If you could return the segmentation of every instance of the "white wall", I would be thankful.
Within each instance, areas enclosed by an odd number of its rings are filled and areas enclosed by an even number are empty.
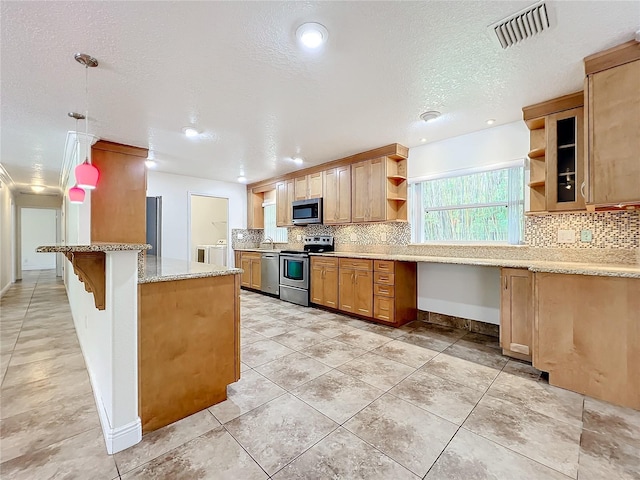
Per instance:
[[[209,195],[229,199],[229,232],[235,228],[246,229],[246,186],[239,184],[209,180],[192,177],[149,171],[147,183],[147,196],[162,196],[162,257],[188,260],[190,247],[188,239],[189,233],[188,228],[189,212],[189,193]],[[229,248],[227,265],[233,265],[232,252]],[[229,245],[230,239],[226,238]]]
[[[217,244],[218,240],[227,240],[229,236],[228,227],[228,199],[224,198],[213,197],[197,195],[191,195],[191,259],[197,258],[196,249],[198,245],[206,245]]]
[[[56,267],[56,253],[36,253],[36,247],[43,245],[51,245],[56,243],[56,231],[57,211],[52,209],[21,208],[21,260],[22,270],[52,269]]]
[[[0,181],[0,295],[6,291],[13,281],[12,240],[13,236],[12,225],[13,197],[7,185]]]
[[[500,296],[500,272],[498,268],[444,264],[419,264],[418,273],[418,309],[490,323],[499,324]],[[421,178],[439,173],[503,163],[527,157],[529,149],[529,131],[523,120],[440,141],[409,149],[408,174],[410,181],[417,181]],[[528,206],[528,195],[525,195],[525,210]],[[528,178],[528,171],[525,175],[525,183]]]

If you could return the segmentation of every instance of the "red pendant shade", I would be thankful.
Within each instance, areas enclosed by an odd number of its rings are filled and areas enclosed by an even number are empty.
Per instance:
[[[88,190],[95,189],[98,181],[99,176],[99,172],[97,168],[89,163],[86,159],[82,164],[78,165],[75,169],[75,174],[77,186]]]
[[[68,192],[69,198],[70,203],[76,204],[80,204],[83,203],[85,196],[85,191],[77,186],[73,186]]]

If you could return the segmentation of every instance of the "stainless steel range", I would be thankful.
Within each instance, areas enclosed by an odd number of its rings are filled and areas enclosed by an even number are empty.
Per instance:
[[[334,251],[334,240],[332,235],[321,235],[317,236],[304,236],[304,249],[300,251],[294,250],[285,250],[280,252],[280,299],[304,306],[309,306],[309,295],[310,271],[309,252],[313,252],[317,253]]]

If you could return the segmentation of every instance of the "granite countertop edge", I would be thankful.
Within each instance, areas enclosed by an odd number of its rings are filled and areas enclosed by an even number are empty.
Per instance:
[[[130,251],[141,251],[150,249],[153,247],[149,244],[127,243],[91,243],[93,244],[75,245],[46,245],[37,247],[36,252],[43,253],[71,253],[94,252]]]
[[[241,274],[245,271],[239,268],[226,268],[223,270],[216,270],[201,272],[182,273],[162,275],[152,275],[140,277],[138,280],[139,284],[149,283],[166,282],[171,281],[192,279],[214,277],[232,275]]]

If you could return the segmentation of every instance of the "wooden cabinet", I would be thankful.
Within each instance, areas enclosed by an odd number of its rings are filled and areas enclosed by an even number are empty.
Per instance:
[[[371,260],[339,258],[339,309],[343,311],[369,317],[371,317],[373,312],[373,273],[372,269],[373,265]]]
[[[550,384],[616,404],[640,410],[640,278],[631,278],[557,274],[536,272],[535,277],[535,323],[533,357],[533,366],[549,373]]]
[[[373,319],[397,326],[416,320],[417,316],[417,266],[415,262],[399,262],[383,260],[374,260],[374,304]]]
[[[242,252],[240,251],[235,251],[234,254],[235,263],[234,264],[235,268],[242,268],[241,264],[242,260]]]
[[[283,227],[292,226],[292,202],[294,201],[295,191],[295,187],[294,180],[291,179],[276,183],[276,223],[278,227]]]
[[[261,287],[261,254],[258,252],[241,252],[241,267],[244,271],[241,277],[241,286],[244,287],[259,290]]]
[[[501,274],[500,343],[504,354],[517,358],[530,361],[532,356],[533,334],[532,274],[528,269],[524,269],[502,268]]]
[[[581,189],[584,176],[583,120],[584,116],[583,107],[584,97],[583,92],[577,92],[572,94],[523,108],[523,117],[530,131],[530,179],[529,183],[530,199],[529,212],[584,210],[585,204]]]
[[[407,221],[407,206],[406,159],[395,159],[388,157],[381,157],[361,162],[352,165],[352,223],[395,220],[402,221]]]
[[[323,220],[325,224],[336,224],[351,223],[351,165],[337,167],[324,172],[323,201]]]
[[[338,308],[338,258],[315,257],[311,257],[311,283],[310,294],[312,303],[332,308]]]
[[[302,200],[314,198],[321,198],[323,195],[323,182],[324,172],[320,171],[297,178],[294,181],[294,200]]]
[[[264,194],[253,191],[255,190],[247,189],[247,229],[264,229],[264,216],[262,204],[264,200]]]
[[[589,209],[593,210],[597,207],[621,205],[640,205],[640,44],[635,41],[585,59],[585,69],[587,73],[585,100],[587,102],[588,126],[587,160],[588,168],[586,187]]]

